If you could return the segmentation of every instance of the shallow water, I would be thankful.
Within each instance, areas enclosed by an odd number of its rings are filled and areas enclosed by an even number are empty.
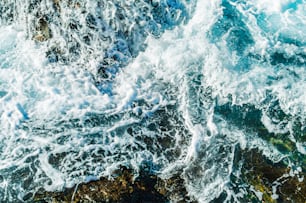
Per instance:
[[[240,165],[244,162],[236,156],[239,152],[255,149],[273,163],[283,163],[291,169],[290,173],[304,181],[306,145],[306,82],[305,13],[306,5],[304,0],[270,2],[265,0],[247,1],[230,0],[196,1],[191,0],[129,1],[49,1],[29,0],[22,5],[15,1],[2,1],[0,5],[0,202],[30,201],[34,193],[41,188],[50,191],[60,190],[88,180],[109,175],[122,164],[137,171],[146,168],[164,178],[170,177],[178,171],[182,172],[189,195],[200,202],[213,202],[221,198],[223,202],[240,202],[242,197],[249,192],[251,187],[247,182],[235,187],[232,175],[242,181]],[[259,200],[261,191],[255,191]],[[277,199],[276,191],[271,197]]]

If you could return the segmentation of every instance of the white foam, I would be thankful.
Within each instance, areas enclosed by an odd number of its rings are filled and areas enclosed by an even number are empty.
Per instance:
[[[48,153],[46,152],[42,152],[39,156],[40,165],[42,170],[48,178],[50,178],[52,182],[51,184],[45,183],[45,186],[46,190],[53,191],[62,189],[62,188],[64,185],[65,181],[63,176],[61,172],[53,168],[53,167],[48,161]]]
[[[272,13],[277,13],[281,12],[281,10],[283,6],[284,5],[292,1],[290,0],[282,0],[276,1],[262,0],[258,0],[256,1],[255,1],[254,5],[256,5],[259,9],[264,10],[267,12]]]
[[[306,143],[304,142],[305,143],[297,142],[296,141],[296,146],[298,151],[303,154],[306,155]]]
[[[38,46],[33,42],[25,39],[22,31],[14,29],[14,27],[1,27],[0,35],[0,57],[1,61],[0,66],[0,89],[8,93],[0,98],[0,106],[1,118],[0,122],[1,152],[1,169],[5,170],[11,167],[17,166],[22,168],[27,166],[26,160],[37,157],[40,163],[38,171],[34,175],[35,182],[39,182],[39,172],[48,177],[52,182],[44,186],[48,190],[53,190],[61,188],[66,184],[70,185],[72,184],[63,172],[64,168],[58,169],[49,163],[49,157],[52,152],[44,150],[50,150],[56,153],[66,152],[73,147],[73,143],[78,137],[73,138],[74,141],[65,145],[56,144],[56,140],[67,134],[74,136],[73,129],[59,133],[52,133],[52,130],[60,130],[53,125],[62,121],[66,122],[72,119],[81,119],[89,112],[93,112],[100,113],[111,104],[111,99],[106,95],[101,94],[94,84],[92,79],[89,74],[82,70],[71,66],[54,66],[46,64],[46,59],[44,55],[44,48]],[[86,131],[92,131],[101,132],[101,129],[83,129]],[[26,124],[30,129],[23,129]],[[42,149],[45,153],[39,153]],[[50,129],[45,131],[44,128]],[[79,148],[76,144],[74,147]]]
[[[257,190],[256,191],[252,185],[250,189],[252,190],[250,191],[253,191],[259,200],[262,201],[263,193]]]

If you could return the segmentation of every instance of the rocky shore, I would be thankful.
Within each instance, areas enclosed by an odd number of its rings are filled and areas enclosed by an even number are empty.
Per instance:
[[[117,169],[110,178],[103,177],[96,181],[92,181],[87,183],[82,183],[72,188],[68,188],[59,192],[52,192],[40,191],[34,196],[34,201],[42,203],[49,202],[55,203],[64,202],[74,202],[78,203],[85,202],[144,202],[148,203],[179,202],[197,202],[188,196],[183,177],[183,172],[179,173],[171,178],[166,180],[162,179],[156,175],[144,172],[135,178],[133,171],[125,167],[121,167],[118,171]],[[237,182],[236,186],[247,189],[245,195],[238,200],[242,202],[257,202],[259,201],[267,203],[286,202],[304,203],[306,199],[305,171],[302,171],[298,174],[292,172],[292,169],[281,163],[275,165],[255,150],[249,151],[241,151],[241,156],[244,161],[241,167],[241,175],[235,181],[235,177],[232,178],[233,183]],[[216,202],[223,202],[222,193]]]
[[[36,194],[34,198],[35,202],[87,202],[145,202],[159,203],[172,201],[179,202],[184,202],[189,201],[186,190],[184,186],[184,180],[178,176],[165,180],[162,179],[155,175],[145,174],[141,174],[137,177],[134,176],[132,170],[127,169],[126,167],[122,167],[122,168],[114,172],[114,177],[109,179],[103,177],[99,180],[80,184],[72,188],[67,188],[63,191],[59,192],[51,192],[41,191]]]

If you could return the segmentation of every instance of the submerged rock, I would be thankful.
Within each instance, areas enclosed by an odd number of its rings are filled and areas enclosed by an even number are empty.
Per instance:
[[[35,194],[34,199],[35,202],[53,202],[51,203],[60,202],[148,202],[157,203],[168,202],[172,200],[176,202],[186,202],[188,199],[186,190],[184,187],[184,180],[178,176],[176,176],[167,180],[163,180],[155,175],[145,174],[141,174],[137,177],[135,177],[132,170],[123,167],[115,172],[114,171],[114,176],[110,179],[103,177],[98,180],[87,183],[82,183],[72,188],[67,188],[60,192],[51,192],[41,191]]]
[[[42,42],[47,40],[51,38],[52,37],[50,28],[49,27],[48,23],[44,18],[40,18],[38,21],[37,25],[36,26],[36,32],[33,38],[34,40]]]
[[[193,198],[188,196],[188,192],[186,188],[186,183],[183,176],[184,171],[177,171],[171,178],[163,179],[153,172],[144,168],[140,168],[139,176],[136,176],[134,171],[125,167],[123,167],[113,172],[112,177],[101,177],[100,179],[77,185],[72,188],[67,188],[62,191],[53,192],[41,191],[37,192],[31,202],[38,202],[42,203],[49,202],[139,202],[153,202],[157,203],[168,202],[196,202]],[[243,195],[238,197],[238,202],[287,202],[302,203],[306,202],[306,196],[305,172],[302,167],[294,168],[293,164],[288,167],[288,164],[282,162],[274,163],[269,160],[256,149],[250,150],[238,150],[234,168],[239,168],[239,173],[233,172],[231,183],[240,191],[244,190]],[[211,202],[224,202],[226,195],[221,196]],[[234,174],[240,174],[234,178]]]
[[[144,170],[140,172],[140,176],[135,176],[132,170],[122,166],[120,169],[114,172],[111,178],[102,177],[98,180],[79,184],[72,188],[67,188],[59,192],[38,191],[34,196],[34,202],[53,202],[51,203],[60,202],[148,202],[160,203],[165,202],[198,202],[188,195],[184,179],[182,176],[182,172],[178,172],[169,179],[163,179],[152,173]],[[241,173],[236,182],[238,188],[245,188],[244,196],[239,198],[239,202],[264,202],[268,203],[285,202],[299,202],[304,203],[306,199],[305,171],[301,170],[295,170],[282,163],[273,163],[266,158],[258,151],[254,149],[249,151],[241,151],[237,158],[239,159]],[[212,202],[223,202],[223,198],[221,193],[221,196]]]
[[[306,186],[305,177],[306,173],[300,168],[295,170],[289,167],[282,163],[273,163],[267,159],[261,154],[255,150],[250,150],[252,151],[243,152],[243,157],[244,161],[241,169],[243,181],[250,185],[248,193],[244,200],[255,202],[259,200],[267,203],[268,202],[306,202]]]

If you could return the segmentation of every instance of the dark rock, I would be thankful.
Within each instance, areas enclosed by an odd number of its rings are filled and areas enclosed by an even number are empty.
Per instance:
[[[99,180],[86,183],[82,183],[72,188],[67,188],[60,192],[52,192],[40,191],[35,194],[34,199],[35,202],[104,202],[133,202],[156,203],[169,202],[169,200],[174,200],[177,202],[186,202],[187,196],[187,192],[184,186],[184,180],[177,176],[167,180],[163,180],[155,175],[146,174],[141,174],[137,177],[133,176],[133,171],[123,167],[122,168],[114,172],[114,176],[110,179],[103,177]]]
[[[292,169],[283,163],[273,163],[266,158],[256,150],[249,151],[243,152],[243,156],[244,162],[241,170],[242,174],[242,179],[251,186],[255,190],[262,193],[262,202],[306,202],[306,187],[305,178],[306,174],[304,170],[297,174],[292,173]],[[254,194],[249,195],[245,200],[256,199],[254,192],[250,190],[249,192]],[[278,195],[278,199],[273,199],[272,196],[274,192]],[[276,187],[276,191],[273,191],[273,187]]]

